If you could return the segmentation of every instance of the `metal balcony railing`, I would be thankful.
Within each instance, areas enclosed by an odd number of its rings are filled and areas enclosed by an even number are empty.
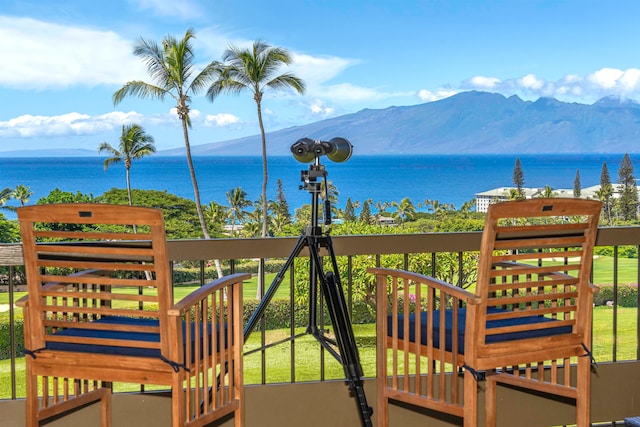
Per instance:
[[[346,267],[346,272],[341,274],[349,310],[353,309],[353,267],[358,261],[358,257],[365,257],[376,265],[383,266],[387,255],[394,255],[402,260],[401,267],[408,268],[412,257],[425,256],[431,260],[431,268],[436,269],[439,254],[453,254],[458,263],[447,268],[462,269],[465,254],[478,251],[481,236],[479,232],[464,233],[440,233],[401,235],[333,236],[333,243],[336,255]],[[634,351],[625,353],[624,360],[639,360],[640,348],[640,320],[637,315],[637,308],[621,307],[618,289],[623,249],[628,246],[638,247],[640,243],[640,227],[600,228],[596,246],[601,247],[611,247],[611,263],[605,267],[606,271],[594,271],[594,275],[604,282],[613,286],[613,295],[607,316],[611,315],[611,321],[606,330],[594,330],[594,340],[606,346],[601,352],[600,361],[620,362],[620,348],[633,347]],[[295,244],[296,238],[228,239],[170,241],[168,245],[169,258],[176,267],[186,261],[195,262],[199,269],[199,280],[203,285],[207,280],[205,272],[209,261],[219,259],[227,271],[235,272],[243,260],[253,259],[264,267],[266,260],[285,259]],[[10,335],[10,368],[8,373],[0,373],[0,382],[11,384],[11,396],[0,396],[0,398],[18,399],[17,390],[16,359],[22,357],[17,347],[18,335],[14,327],[17,311],[13,308],[15,283],[13,278],[22,265],[21,248],[19,244],[0,244],[0,266],[8,267],[8,287],[9,305],[8,316]],[[259,384],[269,384],[269,351],[260,351],[259,356]],[[291,361],[290,382],[296,382],[296,346],[294,341],[285,348]],[[633,269],[636,286],[640,281],[640,259],[635,259],[630,266],[629,260],[624,260],[626,277],[629,277],[629,269]],[[326,380],[324,353],[320,350],[318,381]],[[269,332],[263,324],[254,334],[259,334],[261,344],[267,343]],[[628,324],[629,315],[625,316],[626,322],[621,325],[620,316],[621,310],[633,310],[633,325]],[[376,371],[365,371],[365,375],[374,376]],[[624,328],[625,342],[621,342],[621,332]],[[296,333],[292,324],[290,334]],[[632,342],[628,342],[631,328]],[[291,272],[291,283],[295,280]],[[638,306],[637,296],[634,306]],[[266,279],[265,286],[271,283]],[[259,273],[265,275],[263,268]],[[294,318],[294,312],[289,315]],[[293,291],[290,296],[293,300]]]

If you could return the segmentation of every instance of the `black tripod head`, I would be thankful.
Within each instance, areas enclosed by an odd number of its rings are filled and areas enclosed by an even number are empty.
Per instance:
[[[331,204],[329,200],[328,193],[327,173],[325,168],[320,162],[320,157],[325,155],[331,160],[335,162],[342,162],[349,159],[353,151],[353,147],[347,139],[339,137],[335,137],[328,141],[316,140],[308,138],[303,138],[294,143],[290,148],[296,160],[305,163],[313,162],[307,171],[301,171],[301,179],[303,183],[299,188],[309,191],[312,196],[312,219],[311,224],[306,230],[305,235],[321,235],[322,231],[318,224],[318,199],[322,191],[322,182],[324,182],[324,208],[323,213],[325,225],[331,225]],[[317,180],[321,177],[321,181]]]
[[[319,199],[323,189],[323,181],[324,183],[324,208],[323,213],[324,221],[324,225],[331,225],[331,203],[328,197],[328,193],[327,172],[324,166],[320,162],[317,156],[314,163],[310,165],[308,170],[301,170],[301,181],[304,183],[298,188],[309,191],[312,197],[311,210],[311,225],[306,228],[305,234],[308,235],[318,236],[322,234],[322,229],[319,225],[318,214]]]

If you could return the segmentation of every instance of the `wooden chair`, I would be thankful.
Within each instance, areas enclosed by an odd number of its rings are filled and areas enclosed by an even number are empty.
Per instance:
[[[37,426],[42,420],[62,414],[92,402],[100,401],[102,426],[111,426],[112,382],[166,385],[172,389],[171,426],[201,426],[233,413],[236,427],[244,425],[242,361],[242,281],[249,278],[249,274],[234,274],[207,284],[175,303],[165,241],[164,221],[161,212],[151,208],[94,204],[61,204],[31,206],[18,209],[29,295],[21,300],[25,322],[27,427]]]
[[[573,399],[576,403],[576,423],[578,427],[588,426],[590,421],[590,358],[593,293],[597,288],[589,283],[593,251],[601,205],[598,201],[557,198],[507,202],[491,205],[487,213],[478,260],[477,284],[468,291],[428,276],[405,271],[380,268],[369,269],[377,276],[377,336],[378,426],[388,426],[389,400],[395,400],[463,418],[465,427],[478,425],[478,381],[486,378],[486,426],[496,426],[496,386],[500,383]]]

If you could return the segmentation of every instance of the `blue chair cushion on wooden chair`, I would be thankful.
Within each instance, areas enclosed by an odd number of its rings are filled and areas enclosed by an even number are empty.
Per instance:
[[[106,316],[91,323],[102,324],[113,324],[115,328],[110,330],[98,329],[70,328],[55,332],[56,336],[91,338],[147,342],[160,342],[160,333],[153,333],[135,332],[118,330],[117,328],[125,325],[158,327],[160,322],[156,319],[113,316]],[[81,343],[48,341],[45,349],[64,351],[143,357],[150,357],[161,358],[160,349],[153,348],[99,345]],[[191,324],[191,350],[192,358],[195,357],[195,326]],[[212,352],[211,343],[211,327],[207,330],[209,346],[208,353]],[[186,325],[183,321],[183,336],[186,336]],[[200,342],[200,354],[202,354],[203,346]],[[226,345],[226,332],[225,335],[225,347]]]
[[[553,328],[548,328],[493,335],[487,336],[487,344],[523,339],[572,333],[572,326],[560,326]],[[557,320],[541,316],[534,315],[530,316],[488,321],[487,328],[493,328],[519,325],[534,324],[544,322],[553,322]],[[458,349],[459,354],[464,354],[464,346],[466,315],[466,308],[460,308],[457,315],[458,319],[457,327]],[[452,341],[453,317],[452,310],[445,310],[445,350],[452,351]],[[432,332],[434,348],[440,348],[440,329],[441,325],[440,310],[435,310],[433,314],[433,325]],[[421,312],[421,344],[426,346],[428,325],[426,312]],[[415,314],[410,314],[409,319],[409,340],[415,343],[415,331],[416,327]],[[398,340],[404,339],[404,315],[398,314]],[[387,336],[392,336],[393,328],[392,315],[388,315]],[[492,307],[487,309],[487,314],[509,312],[505,310]]]

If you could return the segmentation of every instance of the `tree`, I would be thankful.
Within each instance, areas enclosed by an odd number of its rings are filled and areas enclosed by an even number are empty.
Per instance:
[[[597,198],[603,203],[602,215],[603,215],[607,225],[612,225],[612,200],[614,189],[611,182],[609,173],[606,162],[603,162],[600,178],[600,189],[596,193]]]
[[[364,201],[358,220],[363,223],[367,224],[371,224],[373,223],[373,219],[371,211],[371,199],[368,199]]]
[[[619,170],[619,176],[618,183],[621,185],[619,203],[618,209],[623,220],[629,221],[637,218],[638,197],[635,179],[633,174],[634,170],[632,162],[628,154],[625,154],[621,162]]]
[[[223,227],[229,215],[227,208],[219,204],[212,200],[205,209],[205,215],[208,222],[208,228],[211,234],[215,236],[222,236],[223,232]]]
[[[466,219],[469,215],[475,208],[476,204],[476,200],[472,198],[472,200],[464,202],[461,207],[460,210],[462,217]]]
[[[132,161],[150,155],[156,151],[153,137],[147,134],[141,126],[137,124],[132,124],[128,125],[123,125],[118,147],[117,149],[107,142],[102,142],[98,148],[99,153],[106,152],[112,156],[104,160],[104,170],[106,171],[110,165],[122,162],[124,163],[126,174],[126,180],[128,200],[129,205],[133,205],[131,191],[130,170],[132,165]]]
[[[435,218],[441,220],[445,213],[453,209],[453,205],[439,202],[438,200],[434,200],[426,199],[424,203],[430,213],[432,213]]]
[[[352,222],[356,220],[355,209],[350,197],[349,196],[346,203],[344,212],[342,217],[345,222]]]
[[[286,198],[283,186],[282,180],[278,178],[277,183],[277,188],[276,205],[275,216],[281,221],[283,225],[291,225],[292,218]]]
[[[541,194],[540,195],[541,198],[553,198],[557,196],[557,194],[553,189],[551,186],[547,185],[548,186],[545,186]]]
[[[516,187],[517,193],[517,199],[524,199],[525,197],[523,189],[524,185],[524,174],[522,168],[521,162],[518,157],[515,162],[513,173],[513,183]]]
[[[243,191],[241,187],[236,187],[226,193],[226,197],[229,204],[229,210],[230,216],[232,220],[232,233],[235,233],[236,222],[244,223],[245,217],[247,213],[244,208],[245,208],[251,205],[250,201],[246,199],[247,193]]]
[[[4,214],[0,213],[0,243],[15,243],[20,242],[21,238],[20,233],[19,226],[17,221],[13,221],[7,220]]]
[[[577,170],[576,171],[576,175],[574,181],[574,185],[573,194],[574,198],[580,198],[581,194],[581,182],[579,169]]]
[[[223,54],[224,68],[217,68],[218,77],[207,90],[207,98],[212,101],[221,93],[238,94],[246,89],[250,91],[256,104],[262,145],[263,180],[262,187],[262,212],[263,216],[262,237],[266,237],[268,224],[267,217],[267,197],[266,193],[268,180],[266,138],[262,115],[262,102],[265,89],[283,90],[292,88],[300,94],[304,93],[305,85],[301,79],[290,73],[276,74],[282,66],[292,64],[291,56],[287,50],[269,45],[259,40],[254,42],[251,49],[241,49],[231,45]]]
[[[30,189],[30,187],[22,185],[17,185],[13,193],[13,197],[17,200],[19,200],[21,204],[21,206],[24,206],[29,200],[33,193]]]
[[[5,209],[10,209],[10,207],[6,206],[5,205],[7,201],[11,199],[14,195],[14,194],[13,190],[9,188],[4,188],[6,189],[0,190],[0,208]]]
[[[404,222],[409,219],[413,219],[415,215],[415,207],[409,198],[406,197],[402,199],[400,203],[394,202],[393,201],[393,205],[396,209],[395,214],[394,212],[394,217],[400,220],[402,226],[404,226]]]
[[[193,188],[197,212],[203,235],[208,239],[209,234],[200,199],[200,193],[191,153],[188,130],[191,126],[189,103],[192,95],[196,95],[212,82],[219,68],[219,62],[213,61],[206,66],[195,76],[195,57],[191,42],[195,35],[192,29],[188,29],[183,38],[179,40],[169,34],[163,38],[160,47],[156,42],[146,40],[141,38],[134,48],[133,54],[141,59],[145,64],[154,83],[147,83],[143,81],[132,81],[127,83],[113,94],[113,104],[117,105],[128,96],[136,96],[144,99],[149,98],[163,101],[167,97],[171,97],[176,103],[176,111],[182,125],[187,161]]]
[[[201,231],[194,201],[188,198],[183,198],[166,191],[150,190],[132,189],[132,195],[138,205],[159,209],[162,211],[168,239],[192,239],[201,236]],[[128,195],[126,189],[116,188],[112,188],[96,198],[94,202],[125,205],[128,204]]]
[[[87,195],[82,193],[79,190],[75,193],[63,191],[55,187],[46,197],[41,198],[37,200],[36,204],[44,204],[67,203],[94,203],[95,200],[92,194]]]

